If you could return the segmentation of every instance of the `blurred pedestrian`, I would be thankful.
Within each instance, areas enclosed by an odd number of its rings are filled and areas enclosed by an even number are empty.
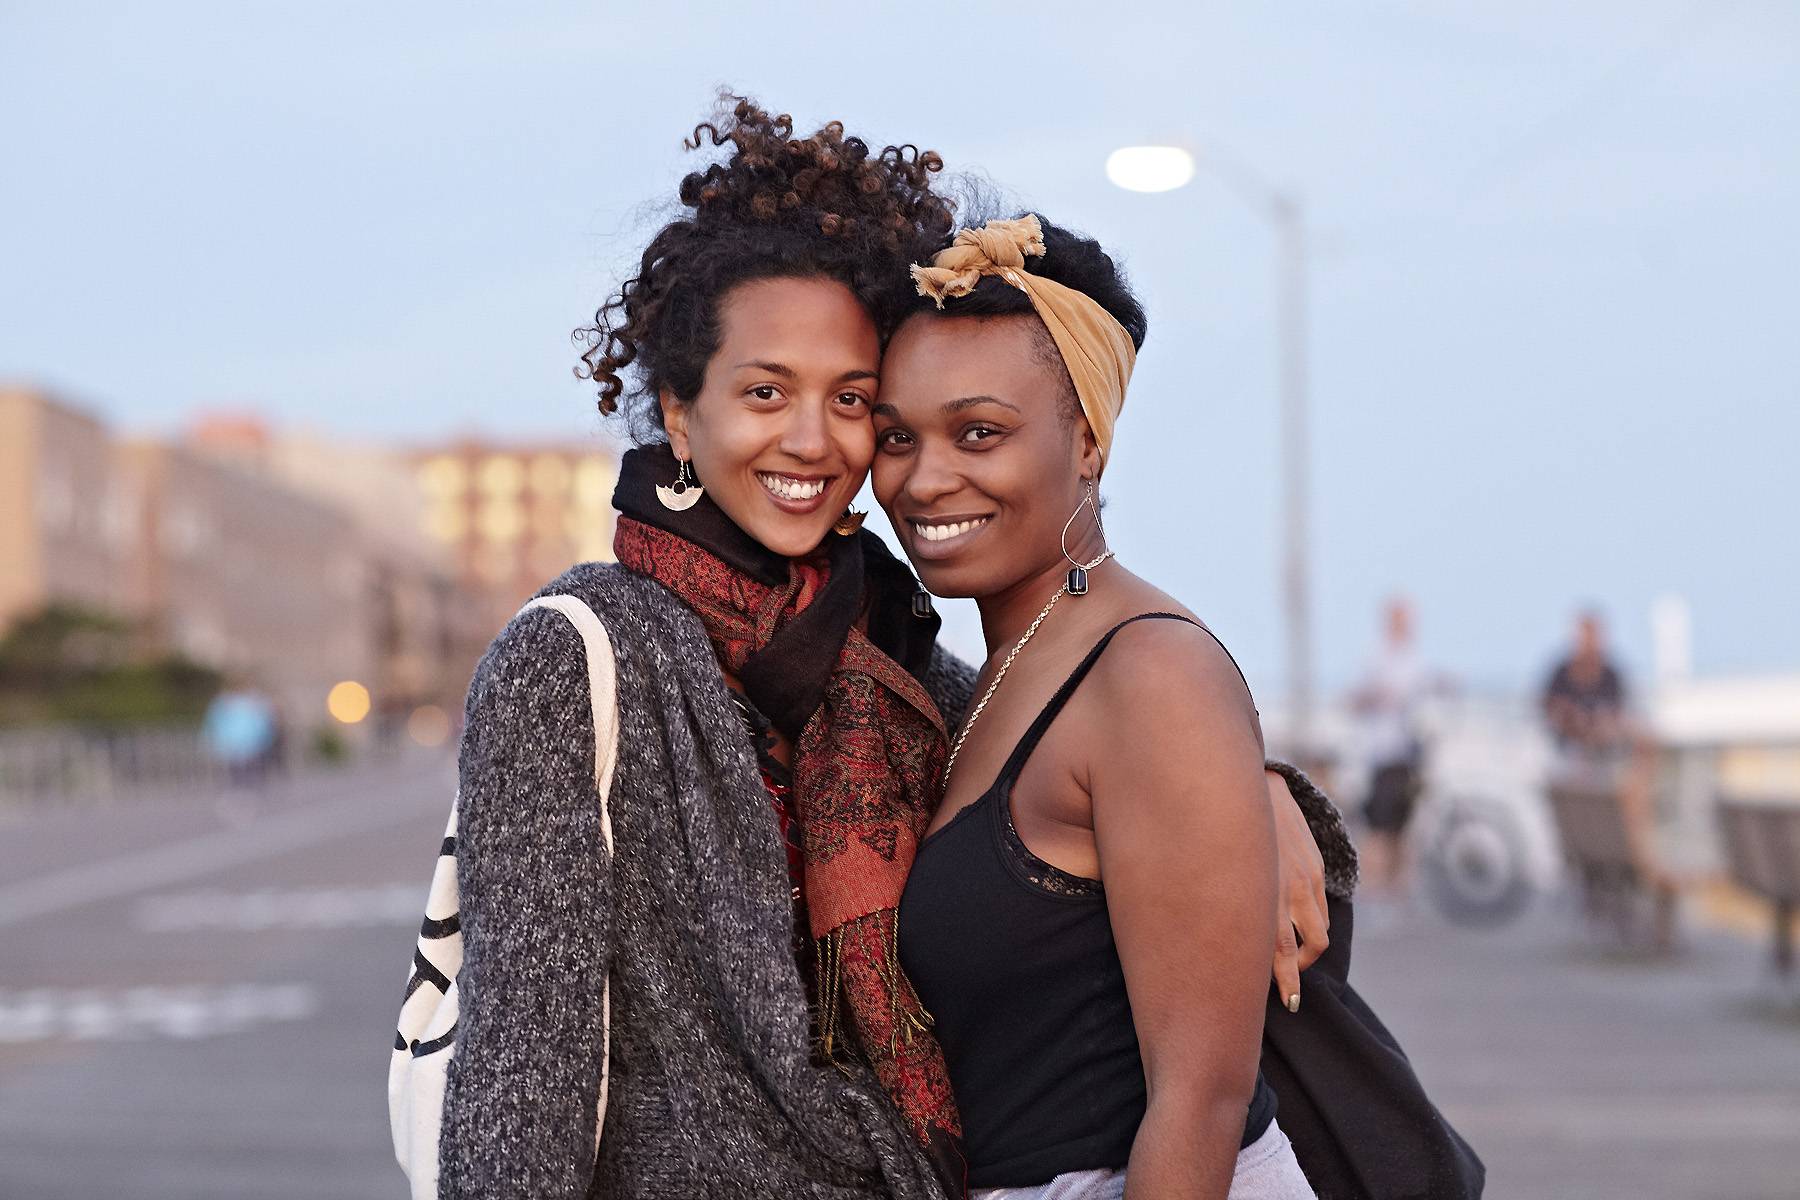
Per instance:
[[[1360,860],[1364,883],[1374,899],[1385,899],[1400,891],[1404,873],[1403,839],[1422,787],[1424,746],[1419,724],[1419,708],[1431,685],[1414,646],[1414,612],[1407,598],[1395,596],[1384,605],[1382,642],[1350,700],[1361,749],[1371,771],[1363,812],[1368,829]]]
[[[278,722],[274,706],[268,698],[252,686],[240,683],[222,691],[210,702],[202,721],[202,739],[210,755],[223,766],[232,785],[240,788],[257,786],[265,779],[277,748]]]

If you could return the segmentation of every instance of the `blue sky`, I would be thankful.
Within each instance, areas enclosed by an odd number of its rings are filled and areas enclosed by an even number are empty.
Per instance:
[[[1417,598],[1426,654],[1472,682],[1521,683],[1540,672],[1578,602],[1605,606],[1630,664],[1646,666],[1648,604],[1669,591],[1692,601],[1697,665],[1714,673],[1800,670],[1797,284],[1800,274],[1800,7],[1783,2],[1489,3],[890,5],[90,5],[11,1],[0,16],[0,377],[44,383],[131,429],[175,429],[193,409],[231,406],[350,435],[426,441],[459,431],[596,438],[601,431],[567,341],[652,230],[686,162],[678,141],[728,82],[813,125],[836,116],[873,141],[917,141],[1120,252],[1149,306],[1152,324],[1108,476],[1109,526],[1124,557],[1213,622],[1266,696],[1280,687],[1273,253],[1267,225],[1206,170],[1185,190],[1143,197],[1111,188],[1100,167],[1116,145],[1177,138],[1228,152],[1303,194],[1320,236],[1311,305],[1315,618],[1324,680],[1341,685],[1366,657],[1379,599],[1397,588]]]

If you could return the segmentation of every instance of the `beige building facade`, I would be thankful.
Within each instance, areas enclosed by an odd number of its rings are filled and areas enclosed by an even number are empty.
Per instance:
[[[275,697],[283,711],[307,723],[317,721],[331,686],[342,679],[367,680],[375,668],[375,631],[366,604],[371,568],[350,517],[317,500],[180,445],[135,441],[119,447],[118,461],[144,519],[131,564],[128,608],[161,644],[260,687]]]
[[[102,422],[39,390],[0,387],[0,634],[15,620],[61,602],[125,617],[141,630],[145,646],[181,653],[273,695],[293,728],[307,729],[327,721],[325,700],[334,684],[352,679],[369,689],[374,711],[363,729],[398,731],[427,707],[439,723],[458,714],[475,661],[498,627],[490,592],[463,585],[454,548],[429,533],[426,503],[410,452],[303,437],[275,438],[254,418],[207,420],[180,442],[117,438]]]
[[[127,567],[138,532],[136,509],[115,468],[113,441],[102,422],[37,390],[0,387],[0,628],[57,600],[115,613],[126,609]]]
[[[520,444],[465,438],[438,446],[404,450],[290,430],[272,431],[256,416],[212,414],[195,421],[185,440],[201,452],[309,495],[352,517],[372,565],[368,607],[377,628],[378,698],[432,695],[457,708],[479,654],[530,595],[578,561],[611,558],[611,495],[617,474],[609,452],[566,444]]]
[[[462,587],[481,598],[484,622],[495,633],[529,597],[576,562],[612,560],[612,493],[617,477],[616,457],[607,449],[565,445],[514,445],[465,440],[411,454],[411,464],[422,503],[423,530],[447,554]]]

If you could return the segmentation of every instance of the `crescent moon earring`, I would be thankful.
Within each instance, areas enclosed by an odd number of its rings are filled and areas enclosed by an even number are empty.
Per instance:
[[[1105,535],[1092,480],[1086,480],[1083,499],[1063,527],[1061,545],[1063,555],[1070,564],[1064,591],[1073,596],[1087,595],[1089,589],[1088,572],[1097,567],[1113,556],[1113,552],[1105,546]],[[1092,510],[1096,527],[1102,538],[1102,549],[1099,555],[1087,563],[1080,562],[1070,555],[1067,540],[1069,528],[1080,514],[1084,506]]]
[[[655,488],[659,502],[670,511],[685,511],[692,508],[704,494],[704,489],[695,478],[688,460],[681,458],[677,477],[672,486],[659,485]]]

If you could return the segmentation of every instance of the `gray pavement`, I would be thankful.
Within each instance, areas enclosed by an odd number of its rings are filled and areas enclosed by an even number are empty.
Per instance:
[[[455,785],[446,760],[307,779],[221,808],[208,801],[40,815],[0,823],[0,1200],[327,1200],[405,1196],[405,1183],[389,1151],[384,1089],[386,1064],[424,896]]]
[[[1548,902],[1507,930],[1472,934],[1416,913],[1356,935],[1351,978],[1400,1040],[1444,1114],[1472,1141],[1489,1167],[1489,1195],[1506,1200],[1793,1200],[1800,1195],[1800,1011],[1791,992],[1771,987],[1762,945],[1707,931],[1691,931],[1681,952],[1671,959],[1626,952],[1585,936],[1563,904]]]
[[[443,759],[289,782],[255,802],[172,802],[0,817],[0,1200],[369,1200],[406,1194],[389,1149],[384,1090],[388,1048],[421,904],[454,783]],[[1585,945],[1564,915],[1545,910],[1498,934],[1458,932],[1420,914],[1358,932],[1354,979],[1403,1041],[1440,1104],[1489,1161],[1492,1197],[1750,1200],[1800,1196],[1800,1016],[1759,999],[1759,948],[1719,937],[1698,937],[1677,961],[1651,964]]]

